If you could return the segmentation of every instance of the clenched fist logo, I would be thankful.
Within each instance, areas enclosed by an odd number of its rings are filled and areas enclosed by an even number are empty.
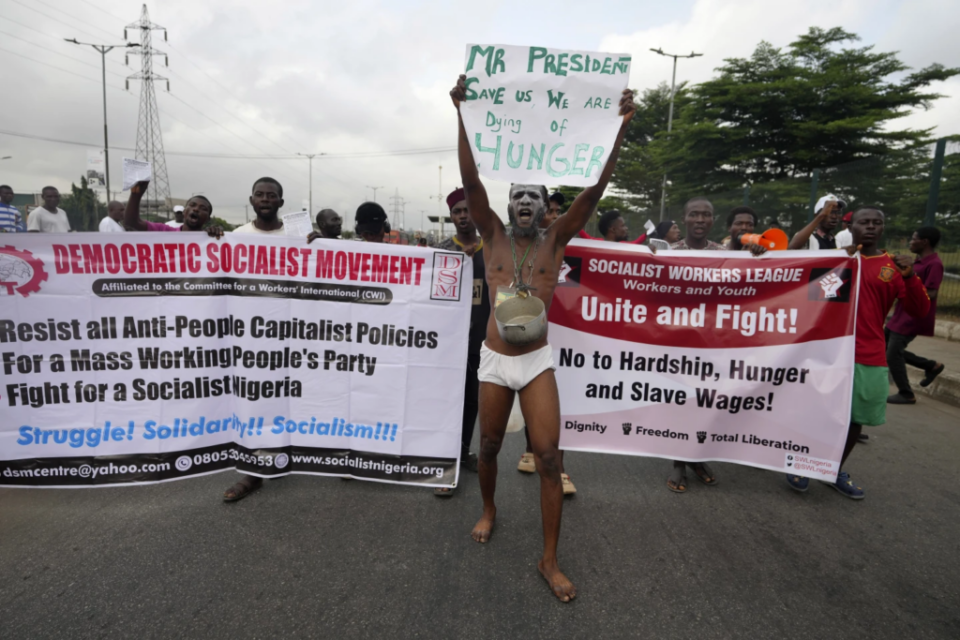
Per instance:
[[[698,431],[696,434],[698,443],[702,444],[703,443],[705,442],[707,436],[707,432],[703,431]]]
[[[624,435],[630,435],[632,427],[632,423],[622,423],[622,427]]]
[[[837,297],[839,289],[844,285],[844,282],[836,273],[832,272],[820,279],[819,283],[824,293],[824,297],[828,299]]]

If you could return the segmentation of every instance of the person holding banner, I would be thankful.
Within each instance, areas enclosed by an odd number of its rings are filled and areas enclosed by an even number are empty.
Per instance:
[[[861,268],[856,319],[855,363],[851,420],[841,460],[841,469],[858,441],[863,425],[878,426],[885,423],[887,399],[889,388],[884,325],[887,314],[898,299],[903,310],[912,318],[924,318],[930,310],[930,300],[922,282],[915,274],[911,259],[907,256],[891,256],[876,246],[884,232],[884,213],[876,207],[862,207],[853,212],[851,228],[854,243],[847,250],[852,254],[859,250],[861,258]],[[848,472],[840,470],[835,483],[829,485],[846,497],[856,500],[864,499],[864,491],[852,481]],[[804,493],[809,487],[809,478],[787,474],[787,481],[791,488]]]
[[[387,216],[383,208],[375,202],[365,202],[360,205],[357,210],[355,216],[355,233],[365,242],[380,243],[384,243],[384,237],[389,231]]]
[[[676,250],[727,250],[725,246],[711,241],[707,237],[712,229],[714,218],[714,208],[711,202],[705,198],[699,197],[687,201],[684,206],[684,221],[687,231],[687,236],[670,247]],[[676,493],[685,493],[687,489],[686,462],[675,460],[673,464],[673,470],[667,480],[668,489]],[[714,486],[719,482],[712,469],[705,463],[699,462],[689,464],[697,478],[707,486]]]
[[[740,241],[740,235],[753,233],[757,223],[757,216],[754,210],[750,207],[745,205],[733,208],[728,215],[726,220],[728,229],[729,241],[726,245],[728,250],[738,251],[747,248]]]
[[[727,250],[724,246],[712,241],[707,238],[712,228],[714,221],[714,207],[710,201],[702,197],[697,197],[687,201],[684,206],[684,222],[687,232],[687,236],[670,247],[675,250]]]
[[[284,204],[282,187],[278,181],[269,177],[264,177],[257,180],[254,184],[249,201],[257,217],[252,221],[234,229],[233,233],[284,234],[283,223],[278,214],[279,210]]]
[[[547,341],[545,317],[553,298],[566,246],[585,225],[599,202],[615,168],[626,130],[635,110],[632,91],[624,89],[618,107],[621,120],[617,137],[595,185],[586,188],[574,201],[566,214],[544,232],[538,227],[548,208],[548,193],[543,185],[512,184],[509,194],[508,213],[511,224],[510,231],[491,207],[471,150],[460,108],[467,98],[466,75],[461,75],[450,94],[458,115],[458,145],[459,165],[469,213],[481,235],[492,308],[496,309],[498,301],[522,301],[531,297],[540,301],[542,334],[526,344],[509,343],[502,334],[492,313],[482,350],[479,373],[480,389],[481,445],[479,468],[483,513],[470,535],[481,544],[490,540],[497,512],[494,500],[498,457],[516,392],[527,420],[541,483],[541,507],[545,548],[537,566],[555,596],[565,603],[576,597],[576,588],[558,567],[557,554],[563,497],[558,460],[560,405],[551,346]]]
[[[168,226],[164,223],[159,223],[142,220],[140,216],[140,204],[149,184],[148,180],[136,182],[130,189],[130,195],[124,213],[124,223],[127,229],[134,231],[161,232],[177,232],[206,231],[210,237],[219,238],[223,236],[223,228],[217,224],[207,227],[212,213],[212,206],[210,202],[205,196],[199,195],[192,197],[185,206],[184,224],[178,228]]]
[[[316,223],[319,231],[312,231],[307,237],[308,244],[314,240],[319,238],[330,239],[340,239],[342,231],[342,217],[335,211],[331,209],[323,209],[316,215]]]
[[[460,252],[473,259],[472,301],[462,424],[460,465],[475,473],[478,468],[478,455],[469,453],[479,408],[479,386],[478,373],[481,349],[486,332],[490,311],[489,292],[486,283],[483,243],[469,214],[464,189],[458,188],[447,196],[446,200],[450,211],[450,217],[455,228],[455,235],[438,245],[438,250]],[[438,488],[434,490],[436,496],[445,497],[453,496],[453,488]]]

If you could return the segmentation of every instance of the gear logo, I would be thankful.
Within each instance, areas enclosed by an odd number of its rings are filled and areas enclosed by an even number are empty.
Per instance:
[[[30,251],[20,250],[8,245],[0,248],[0,295],[14,296],[17,292],[24,297],[39,291],[40,283],[48,279],[48,275],[39,259],[35,258]]]

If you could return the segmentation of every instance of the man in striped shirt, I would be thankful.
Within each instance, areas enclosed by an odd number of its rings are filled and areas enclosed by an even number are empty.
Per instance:
[[[21,213],[17,208],[12,205],[14,197],[14,191],[9,185],[0,185],[0,232],[22,232],[26,230]]]

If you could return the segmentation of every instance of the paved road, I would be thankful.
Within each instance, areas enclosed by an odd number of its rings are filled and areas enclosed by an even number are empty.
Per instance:
[[[668,462],[656,460],[586,454],[570,454],[567,465],[581,493],[566,503],[560,563],[579,586],[580,596],[571,606],[555,602],[535,570],[540,543],[537,479],[514,472],[523,437],[511,435],[503,453],[499,526],[490,545],[477,545],[468,535],[481,507],[476,476],[466,477],[459,495],[445,502],[420,489],[297,476],[273,482],[241,503],[226,506],[217,499],[233,473],[156,486],[81,490],[0,490],[0,636],[12,638],[260,638],[305,637],[362,638],[739,638],[959,638],[960,629],[960,409],[926,399],[918,407],[893,407],[888,425],[871,430],[871,444],[856,449],[848,467],[869,495],[857,504],[816,483],[805,496],[791,492],[778,474],[718,463],[721,485],[711,489],[695,483],[688,495],[675,495],[663,488]]]

